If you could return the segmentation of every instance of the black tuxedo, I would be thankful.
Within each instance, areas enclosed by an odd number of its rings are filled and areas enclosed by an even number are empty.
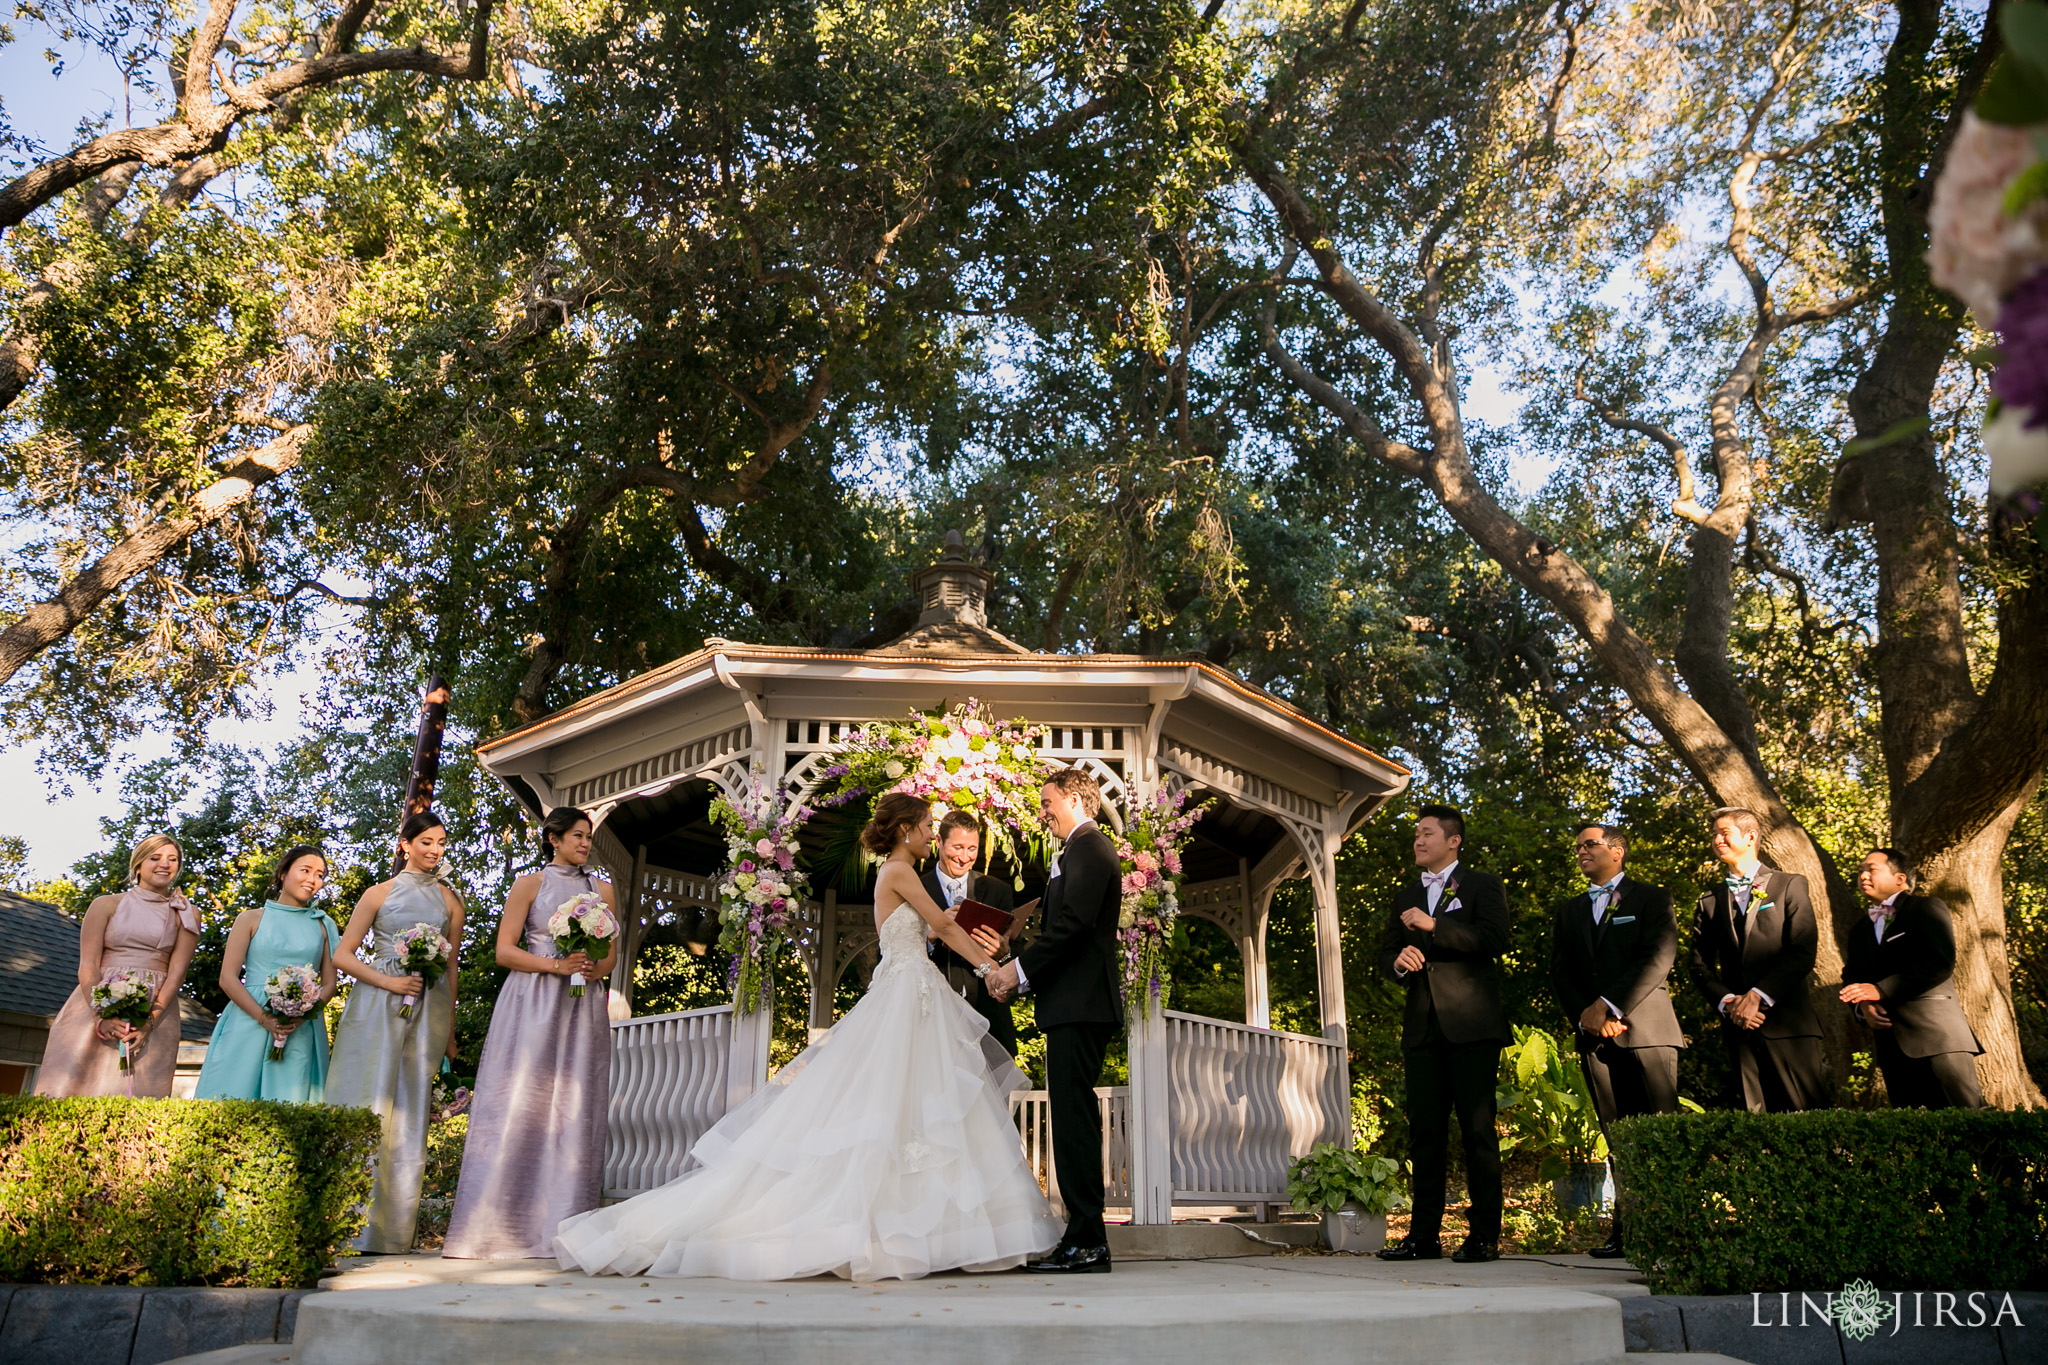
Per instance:
[[[1893,1107],[1985,1107],[1973,1059],[1983,1051],[1956,998],[1953,977],[1956,952],[1951,912],[1941,899],[1899,894],[1881,942],[1869,921],[1860,919],[1849,930],[1842,983],[1874,984],[1893,1027],[1873,1029],[1875,1051]]]
[[[1022,976],[1035,1000],[1035,1019],[1047,1039],[1048,1105],[1059,1190],[1069,1215],[1063,1243],[1087,1249],[1107,1246],[1102,1215],[1105,1199],[1100,1112],[1095,1094],[1106,1050],[1123,1018],[1116,935],[1121,904],[1121,865],[1111,840],[1092,822],[1073,831],[1059,855],[1045,893],[1039,935],[1018,956]]]
[[[1404,984],[1406,999],[1402,1041],[1414,1183],[1411,1240],[1421,1245],[1438,1241],[1446,1195],[1451,1114],[1457,1113],[1470,1191],[1469,1228],[1473,1239],[1499,1240],[1503,1194],[1496,1122],[1496,1091],[1500,1050],[1512,1035],[1500,996],[1497,958],[1510,944],[1510,922],[1501,880],[1460,863],[1456,865],[1436,907],[1434,932],[1408,928],[1400,922],[1404,909],[1429,909],[1426,889],[1419,875],[1408,880],[1393,896],[1379,956],[1383,973]],[[1428,959],[1422,970],[1398,973],[1394,961],[1406,946],[1416,946]]]
[[[1550,972],[1553,991],[1571,1023],[1603,1129],[1616,1118],[1639,1114],[1677,1112],[1677,1051],[1686,1044],[1670,998],[1668,978],[1678,956],[1675,915],[1668,891],[1623,876],[1599,922],[1594,923],[1592,894],[1584,892],[1559,906],[1554,912]],[[1597,1000],[1612,1005],[1628,1028],[1609,1040],[1578,1027],[1581,1016]]]
[[[991,1036],[1014,1057],[1018,1049],[1011,1004],[996,1000],[988,994],[984,981],[974,975],[972,965],[939,940],[934,939],[928,944],[934,963],[945,973],[950,984],[989,1023]],[[1015,910],[1015,900],[1010,884],[985,874],[970,874],[968,881],[970,898],[1002,910]],[[935,863],[920,876],[926,892],[941,908],[948,908],[948,899],[940,883],[938,867]]]
[[[1808,996],[1807,984],[1818,950],[1817,926],[1804,876],[1760,867],[1746,913],[1738,915],[1728,887],[1720,881],[1698,899],[1693,929],[1689,971],[1696,984],[1722,1018],[1724,1035],[1733,1055],[1746,1106],[1752,1111],[1795,1111],[1824,1106],[1829,1083],[1821,1045],[1821,1029]],[[1754,988],[1770,999],[1761,1028],[1746,1031],[1718,1009],[1724,997],[1743,995]]]

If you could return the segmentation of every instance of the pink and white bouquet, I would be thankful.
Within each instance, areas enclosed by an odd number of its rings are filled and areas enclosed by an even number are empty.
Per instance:
[[[453,945],[431,924],[419,923],[397,935],[394,942],[398,974],[420,976],[422,980],[422,994],[433,989],[438,980],[446,971],[454,953]],[[397,1012],[402,1019],[412,1019],[417,997],[397,996]]]
[[[156,982],[155,973],[137,969],[113,969],[104,973],[90,995],[90,1006],[100,1018],[125,1022],[137,1027],[147,1022],[152,1007]],[[130,1039],[119,1040],[119,1070],[126,1072],[133,1069]]]
[[[548,919],[547,928],[558,951],[565,957],[581,951],[597,962],[605,956],[618,929],[617,920],[606,907],[601,895],[593,890],[578,894],[555,909]],[[585,982],[581,973],[571,977],[570,997],[582,997],[585,993]]]
[[[748,788],[736,801],[721,797],[712,804],[712,816],[728,835],[728,862],[717,889],[721,927],[720,947],[732,956],[731,979],[738,1011],[749,1014],[765,1003],[770,983],[770,966],[792,926],[800,917],[808,886],[806,875],[796,867],[799,830],[812,813],[809,807],[789,802],[786,792],[769,784],[757,772],[750,775]]]
[[[302,964],[288,964],[277,969],[264,982],[265,1002],[268,1012],[277,1018],[303,1018],[320,1007],[321,979],[313,967]],[[285,1033],[273,1033],[269,1061],[282,1061],[290,1035]]]
[[[1188,806],[1186,791],[1161,791],[1132,813],[1123,832],[1115,838],[1122,874],[1118,936],[1122,955],[1126,1009],[1142,1019],[1150,1003],[1162,998],[1167,982],[1165,948],[1180,907],[1178,893],[1183,872],[1181,849],[1189,832],[1201,816],[1201,805]]]
[[[923,797],[937,807],[965,810],[977,815],[985,828],[985,852],[1023,863],[1022,848],[1043,853],[1047,842],[1040,809],[1040,788],[1050,767],[1038,754],[1046,727],[994,719],[984,705],[973,698],[937,716],[914,712],[904,722],[874,722],[849,733],[837,761],[821,772],[819,805],[838,805],[857,797],[902,792]]]

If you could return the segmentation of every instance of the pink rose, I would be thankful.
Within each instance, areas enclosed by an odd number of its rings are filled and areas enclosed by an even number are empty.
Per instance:
[[[2015,177],[2036,159],[2029,129],[1987,123],[1967,111],[1936,185],[1930,211],[1930,264],[1935,282],[1962,298],[1986,329],[1996,328],[2001,299],[2048,260],[2048,246],[2043,229],[2048,223],[2048,206],[2038,199],[2018,220],[2005,215],[2002,198]]]
[[[773,841],[765,837],[756,841],[754,847],[756,852],[764,858],[772,857],[776,851]]]
[[[1156,871],[1159,864],[1153,853],[1148,850],[1141,850],[1136,852],[1132,862],[1140,872],[1150,873]]]
[[[1142,874],[1134,872],[1123,877],[1121,886],[1124,893],[1131,894],[1137,894],[1142,892],[1144,888],[1144,880]]]

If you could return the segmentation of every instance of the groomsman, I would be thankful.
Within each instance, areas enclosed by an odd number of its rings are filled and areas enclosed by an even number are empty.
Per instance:
[[[1900,852],[1880,847],[1862,859],[1857,887],[1870,903],[1870,926],[1854,925],[1849,932],[1840,1000],[1856,1009],[1873,1033],[1876,1055],[1892,1106],[1985,1108],[1974,1060],[1983,1050],[1956,999],[1953,978],[1956,950],[1951,912],[1941,899],[1910,894],[1914,876]]]
[[[950,810],[940,822],[934,864],[921,875],[924,888],[938,905],[951,909],[969,898],[1008,912],[1016,907],[1010,884],[974,870],[980,851],[982,832],[976,819],[966,811]],[[1011,1004],[993,999],[971,965],[937,940],[935,930],[927,929],[928,948],[933,959],[955,990],[989,1023],[991,1036],[1014,1057],[1017,1052],[1017,1040]],[[1006,956],[1019,931],[1014,924],[1006,938],[977,934],[984,948],[999,959]]]
[[[1512,1036],[1499,991],[1497,959],[1510,942],[1510,924],[1501,879],[1460,864],[1465,825],[1459,812],[1445,805],[1422,806],[1412,847],[1420,872],[1395,893],[1381,947],[1381,971],[1405,985],[1406,1003],[1402,1040],[1414,1186],[1410,1235],[1378,1254],[1393,1261],[1440,1259],[1451,1115],[1455,1110],[1461,1131],[1470,1198],[1467,1239],[1451,1259],[1463,1263],[1497,1260],[1502,1213],[1502,1183],[1496,1122],[1496,1087],[1500,1050]]]
[[[1575,854],[1590,889],[1557,907],[1553,926],[1550,969],[1553,992],[1576,1028],[1577,1046],[1603,1133],[1617,1117],[1677,1111],[1677,1052],[1685,1042],[1670,999],[1668,978],[1677,957],[1677,933],[1671,896],[1663,888],[1639,882],[1625,875],[1626,835],[1616,826],[1595,823],[1583,826],[1576,835]],[[1607,1242],[1588,1254],[1605,1260],[1625,1255],[1618,1219]]]
[[[1722,808],[1712,813],[1712,848],[1726,870],[1725,879],[1700,897],[1694,921],[1690,965],[1692,979],[1720,1014],[1747,1108],[1753,1112],[1793,1112],[1825,1105],[1828,1085],[1819,1025],[1808,998],[1806,983],[1816,959],[1818,935],[1805,877],[1762,866],[1757,852],[1761,827],[1757,815],[1744,808]]]

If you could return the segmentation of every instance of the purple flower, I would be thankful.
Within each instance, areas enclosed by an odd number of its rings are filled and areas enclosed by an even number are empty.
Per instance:
[[[2029,428],[2048,428],[2048,268],[2034,273],[2005,296],[1997,318],[2001,339],[1999,364],[1991,380],[1991,389],[2003,405],[2026,410],[2024,425]]]
[[[756,870],[755,865],[751,860],[741,860],[737,866],[737,870],[741,872],[753,872]]]

